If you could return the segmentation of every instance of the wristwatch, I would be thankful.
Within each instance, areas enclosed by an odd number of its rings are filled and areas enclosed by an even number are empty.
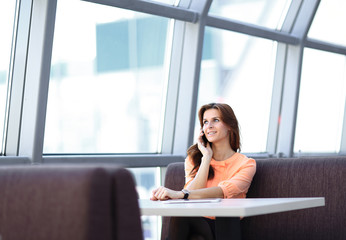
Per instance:
[[[181,190],[184,194],[183,200],[184,199],[188,199],[190,193],[187,189],[183,189]]]

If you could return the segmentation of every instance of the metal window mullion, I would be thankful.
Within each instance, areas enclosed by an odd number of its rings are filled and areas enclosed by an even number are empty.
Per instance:
[[[134,155],[100,155],[84,154],[82,155],[44,155],[43,158],[42,163],[47,164],[57,164],[61,163],[66,164],[96,164],[94,163],[103,164],[119,164],[125,167],[162,167],[166,166],[172,162],[180,162],[184,161],[184,157],[170,154],[156,154]]]
[[[7,166],[10,165],[18,165],[29,164],[32,162],[26,157],[10,156],[2,156],[0,159],[0,166],[3,165]]]
[[[267,143],[266,149],[269,155],[273,156],[280,155],[278,152],[278,144],[280,127],[282,118],[281,114],[283,99],[284,83],[287,61],[288,45],[284,43],[279,42],[277,46],[275,69],[272,94],[270,115],[269,122],[268,132]],[[290,5],[282,25],[281,30],[283,32],[290,33],[293,28],[294,22],[295,22],[301,6],[303,0],[293,0]],[[300,43],[301,41],[297,38]]]
[[[167,83],[166,92],[166,101],[165,108],[164,121],[161,152],[164,154],[171,154],[173,150],[173,142],[175,129],[176,115],[176,107],[177,103],[179,86],[181,66],[182,53],[183,47],[183,43],[185,27],[185,22],[179,21],[175,21],[173,29],[172,40],[172,44],[170,58],[168,79]]]
[[[181,62],[181,67],[179,88],[177,106],[176,112],[177,111],[174,137],[173,154],[185,155],[188,147],[192,144],[194,135],[194,130],[198,90],[200,70],[205,26],[207,13],[210,7],[212,0],[193,0],[189,8],[199,12],[200,18],[197,23],[186,23],[183,44],[183,52]]]
[[[277,147],[277,154],[289,157],[293,156],[294,143],[297,117],[300,84],[302,63],[303,62],[304,42],[320,1],[321,0],[310,0],[304,1],[299,5],[299,12],[293,22],[292,20],[293,26],[283,26],[283,28],[288,27],[292,27],[291,34],[299,38],[301,43],[297,46],[293,46],[289,45],[287,49],[287,53],[284,78],[283,81],[282,98],[280,116],[280,123],[278,128]]]
[[[299,43],[299,39],[298,38],[287,33],[251,24],[228,19],[209,15],[207,18],[207,26],[232,31],[266,39],[295,45]]]
[[[30,25],[31,19],[32,1],[20,1],[18,10],[17,25],[13,49],[12,62],[11,77],[9,80],[7,111],[8,112],[6,121],[5,130],[4,153],[7,156],[18,156],[20,130],[22,108],[24,81],[26,69],[27,55],[27,50],[29,42]]]
[[[283,43],[278,43],[276,55],[275,71],[272,92],[271,107],[269,121],[267,143],[266,150],[269,155],[275,155],[277,152],[277,148],[278,132],[281,119],[280,113],[281,113],[282,96],[283,88],[283,81],[285,74],[285,70],[287,51],[287,45]]]
[[[284,20],[281,30],[288,33],[292,33],[291,32],[297,19],[297,17],[298,15],[303,2],[303,0],[292,0]]]
[[[174,22],[171,34],[172,38],[171,47],[171,53],[169,57],[169,69],[168,78],[166,90],[165,103],[165,110],[163,118],[163,126],[162,141],[161,154],[173,154],[174,137],[176,124],[177,106],[179,87],[180,80],[181,62],[183,52],[183,48],[185,28],[186,22],[172,19]],[[190,6],[191,0],[183,0],[179,2],[179,7],[187,8]],[[181,136],[182,138],[188,136]]]
[[[287,55],[285,71],[284,77],[281,108],[280,115],[280,123],[278,129],[277,152],[278,156],[293,157],[293,152],[294,142],[296,122],[298,101],[299,96],[300,82],[301,69],[303,50],[302,46],[288,46],[287,51]]]
[[[149,14],[165,17],[188,22],[193,22],[193,23],[197,22],[199,17],[197,12],[192,9],[187,9],[166,4],[157,2],[138,0],[82,0],[84,1],[96,3],[109,6],[121,8]]]
[[[339,153],[342,154],[346,154],[346,99],[345,97],[344,110],[343,125],[342,129],[342,133],[341,137]],[[346,78],[346,76],[343,77]]]
[[[329,43],[321,41],[320,40],[307,38],[305,42],[305,47],[306,47],[319,50],[331,52],[333,53],[346,55],[346,46],[342,46],[337,44]]]
[[[56,9],[56,0],[33,0],[31,21],[27,59],[22,112],[20,133],[19,150],[19,155],[27,157],[33,162],[42,162],[42,157],[44,134],[46,111],[48,95],[48,90],[52,49]]]
[[[299,12],[293,26],[291,33],[295,36],[304,41],[306,39],[308,31],[309,30],[319,5],[320,1],[321,0],[304,0],[299,10]]]

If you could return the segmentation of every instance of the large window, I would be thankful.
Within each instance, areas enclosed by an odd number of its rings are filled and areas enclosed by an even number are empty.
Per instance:
[[[298,110],[297,124],[294,151],[297,152],[339,152],[344,116],[344,109],[346,97],[346,59],[344,55],[335,54],[311,49],[305,49],[304,54]]]
[[[133,4],[126,4],[124,0],[113,4],[103,1],[57,0],[57,9],[54,1],[45,0],[23,1],[10,0],[0,2],[0,154],[10,156],[27,156],[34,162],[61,161],[60,153],[74,161],[79,161],[76,155],[97,154],[102,159],[113,154],[112,161],[127,161],[115,155],[135,154],[132,166],[144,166],[148,163],[141,160],[151,154],[184,155],[191,140],[191,126],[198,133],[199,124],[190,122],[191,109],[212,102],[225,102],[233,107],[240,123],[243,152],[290,156],[295,152],[327,152],[339,153],[344,150],[345,128],[345,65],[346,33],[342,25],[346,20],[343,10],[346,6],[345,1],[337,0],[321,1],[263,0],[214,0],[210,2],[169,0],[137,1]],[[322,134],[329,141],[321,146],[316,142],[316,129],[323,124],[330,126],[330,130]],[[203,4],[211,3],[210,9],[204,14],[204,9]],[[322,118],[317,105],[326,109]],[[168,158],[164,157],[159,166],[165,165]],[[203,53],[198,49],[203,38]],[[47,87],[49,80],[48,101],[46,105]],[[51,36],[54,22],[55,26],[53,41]],[[188,124],[185,130],[181,128],[181,123]],[[49,66],[40,62],[46,63],[52,58]]]
[[[155,153],[160,152],[160,146],[162,127],[162,115],[164,111],[167,74],[166,64],[167,54],[167,42],[172,41],[168,37],[170,23],[169,19],[76,0],[58,0],[56,24],[53,48],[44,148],[44,153]],[[78,8],[78,17],[75,16]]]
[[[198,100],[198,106],[211,102],[224,102],[230,105],[234,110],[239,122],[241,130],[242,148],[242,152],[265,152],[267,139],[273,81],[276,46],[275,42],[217,29],[207,28],[203,52]],[[200,127],[198,123],[196,123],[196,133]]]
[[[13,1],[0,1],[0,31],[1,35],[0,40],[0,154],[2,153],[1,148],[3,141],[4,125],[5,117],[5,113],[7,94],[7,86],[9,74],[10,62],[11,53],[12,47],[11,47],[13,32],[14,20],[16,1],[12,0]]]

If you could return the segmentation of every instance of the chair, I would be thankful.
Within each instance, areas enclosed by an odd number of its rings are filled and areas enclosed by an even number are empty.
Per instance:
[[[0,235],[3,240],[16,240],[20,239],[31,240],[112,240],[131,240],[143,239],[137,195],[133,178],[129,171],[118,166],[111,165],[103,166],[79,165],[27,165],[23,166],[0,166]]]

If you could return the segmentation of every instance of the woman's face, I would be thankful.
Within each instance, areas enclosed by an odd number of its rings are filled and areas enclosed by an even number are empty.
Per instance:
[[[229,133],[230,127],[225,124],[221,119],[221,115],[219,110],[215,109],[209,109],[204,112],[203,117],[203,130],[208,141],[211,142],[215,143],[221,141],[229,141]]]

